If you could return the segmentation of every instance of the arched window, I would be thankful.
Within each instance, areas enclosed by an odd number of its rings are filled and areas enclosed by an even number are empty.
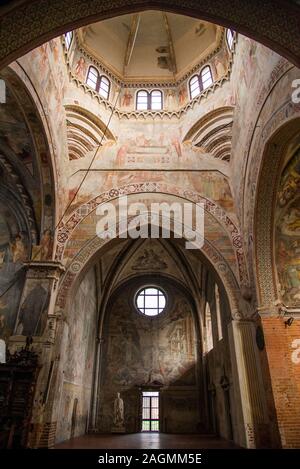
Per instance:
[[[192,99],[199,95],[201,91],[200,86],[199,80],[199,76],[198,75],[194,75],[190,80],[189,85],[190,91],[190,95],[191,99]]]
[[[70,31],[64,34],[66,47],[68,50],[70,46],[73,38],[73,31]]]
[[[90,66],[88,73],[86,82],[90,87],[96,91],[97,90],[97,86],[100,76],[100,75],[98,71],[95,67]]]
[[[149,93],[149,92],[145,90],[141,90],[137,92],[136,99],[136,109],[139,110],[161,110],[163,106],[162,99],[162,92],[159,90],[154,90]]]
[[[206,353],[213,349],[213,341],[212,326],[211,313],[209,304],[207,301],[205,309],[205,339],[206,345],[205,347]]]
[[[213,82],[212,74],[210,66],[207,65],[201,70],[200,75],[195,75],[191,78],[189,82],[190,94],[191,99],[193,99],[198,96],[201,92],[210,86]]]
[[[232,49],[234,38],[234,31],[231,29],[227,29],[226,34],[227,43],[230,50]]]
[[[218,334],[218,338],[220,341],[223,337],[222,324],[221,311],[220,298],[219,289],[217,285],[215,285],[215,296],[216,310],[217,320]]]
[[[110,87],[110,82],[107,77],[103,76],[101,76],[100,80],[99,89],[99,93],[103,98],[108,99],[109,95]]]
[[[147,110],[148,108],[148,92],[143,90],[139,91],[138,92],[136,98],[136,109],[139,110]]]
[[[213,82],[211,70],[210,66],[207,66],[203,68],[200,74],[200,79],[202,86],[202,90],[204,90],[210,86]]]
[[[107,77],[106,77],[102,75],[101,77],[99,72],[95,67],[91,66],[90,65],[89,69],[86,82],[91,88],[99,93],[103,98],[108,99],[110,90],[110,82]]]
[[[162,108],[162,92],[159,90],[153,90],[150,94],[150,109],[153,110],[161,110]]]

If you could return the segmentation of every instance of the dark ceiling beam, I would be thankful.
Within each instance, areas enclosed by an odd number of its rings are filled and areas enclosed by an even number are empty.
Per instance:
[[[300,67],[300,5],[287,0],[195,0],[140,0],[120,0],[116,2],[108,0],[24,0],[20,1],[5,2],[0,8],[0,69],[14,60],[47,41],[67,31],[98,21],[124,14],[131,14],[151,9],[181,14],[218,24],[225,27],[229,27],[265,45]]]

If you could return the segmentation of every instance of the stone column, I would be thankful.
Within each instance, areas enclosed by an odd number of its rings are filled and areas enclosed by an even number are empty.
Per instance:
[[[103,339],[97,338],[96,351],[95,355],[96,357],[95,361],[95,365],[93,385],[93,389],[91,409],[91,413],[89,425],[89,432],[94,433],[98,431],[98,424],[97,420],[98,410],[99,392],[100,378],[100,370],[101,362],[100,364],[101,354],[101,350],[103,342]]]
[[[55,425],[48,421],[47,414],[47,405],[49,389],[53,370],[53,352],[58,321],[58,318],[54,311],[54,307],[56,299],[58,281],[65,270],[61,263],[53,261],[46,261],[44,262],[29,262],[26,264],[27,270],[25,283],[21,299],[13,336],[10,337],[8,346],[11,353],[22,348],[25,344],[27,335],[32,337],[32,349],[38,353],[40,370],[38,378],[33,406],[32,421],[33,430],[29,439],[29,446],[34,447],[46,447],[50,446],[55,433]]]
[[[229,325],[229,336],[234,388],[236,407],[236,419],[234,431],[235,441],[240,445],[247,448],[256,448],[263,447],[268,438],[266,434],[268,431],[268,420],[266,400],[258,351],[255,339],[255,325],[252,321],[234,320]]]

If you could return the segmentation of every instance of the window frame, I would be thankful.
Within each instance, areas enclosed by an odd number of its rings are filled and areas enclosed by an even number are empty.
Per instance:
[[[209,302],[210,301],[206,301],[205,308],[205,352],[206,354],[210,352],[210,351],[214,349],[214,340],[213,327],[211,310]]]
[[[212,86],[214,82],[214,78],[212,72],[212,70],[210,64],[206,64],[200,71],[199,74],[195,74],[190,78],[189,83],[189,87],[190,99],[192,100],[196,98],[205,90]],[[206,68],[209,72],[209,80],[205,79],[205,81],[203,78],[207,72],[205,72]],[[193,91],[192,87],[194,84],[198,83],[198,87],[196,87]],[[193,92],[198,88],[199,92],[193,96]],[[192,84],[191,82],[197,78],[197,82],[196,81]],[[210,81],[208,85],[204,84],[208,81]]]
[[[159,111],[161,111],[163,108],[163,94],[161,90],[157,89],[153,89],[149,94],[150,94],[149,105],[150,103],[150,110]],[[154,109],[153,106],[153,93],[159,93],[160,97],[160,108],[158,109]]]
[[[64,37],[65,43],[67,50],[69,50],[73,41],[74,34],[72,29],[71,31],[66,31],[68,32],[64,33]],[[70,34],[70,40],[69,38],[68,34],[69,36]]]
[[[230,28],[227,28],[226,33],[226,42],[229,50],[232,51],[232,50],[234,43],[235,31]]]
[[[199,96],[202,90],[202,82],[201,84],[199,74],[196,74],[192,76],[189,81],[189,85],[190,99],[194,99]],[[193,79],[197,79],[198,86],[199,92],[194,97],[192,94],[191,83]]]
[[[111,83],[107,76],[103,75],[100,75],[99,85],[99,89],[98,92],[100,96],[107,100],[108,100],[110,93]],[[105,96],[99,92],[104,89],[101,86],[105,79],[106,82],[107,80],[107,96]]]
[[[136,111],[142,111],[140,112],[147,111],[159,111],[163,110],[163,92],[160,90],[156,88],[150,91],[149,91],[145,89],[141,89],[136,92],[135,107]],[[158,109],[154,109],[153,106],[153,93],[159,93],[160,95],[160,108]],[[141,94],[141,93],[145,93],[146,101],[146,108],[144,109],[139,109],[139,98]]]
[[[136,92],[136,105],[135,107],[137,111],[144,111],[148,110],[149,100],[149,93],[148,91],[144,89],[141,89]],[[145,93],[147,98],[146,101],[147,105],[146,109],[140,109],[138,108],[139,102],[139,96],[141,93]]]
[[[209,88],[214,82],[211,66],[208,64],[201,69],[199,76],[199,81],[201,85],[201,91],[203,91]],[[203,76],[207,73],[204,72],[207,68],[209,72],[209,78],[211,81],[208,86],[204,86],[204,83],[208,80],[203,80]]]
[[[167,309],[168,301],[168,297],[164,289],[159,286],[152,284],[148,284],[138,289],[134,296],[134,305],[137,312],[144,317],[152,319],[156,318],[161,315],[164,314]],[[161,309],[159,302],[158,302],[156,307],[147,307],[145,303],[145,297],[150,296],[155,296],[160,297],[160,292],[165,301],[164,305]],[[153,289],[157,290],[157,295],[144,294],[144,299],[143,306],[138,306],[138,299],[144,291],[149,289]],[[145,311],[148,310],[155,310],[157,314],[147,314]]]
[[[143,433],[152,433],[156,432],[156,433],[160,432],[160,391],[144,390],[146,391],[142,391],[142,408],[141,431]],[[149,429],[144,429],[144,422],[149,422]],[[152,415],[154,414],[153,410],[157,410],[157,419]],[[154,400],[157,400],[157,406],[152,404]],[[149,416],[148,418],[145,416],[147,409]],[[149,405],[146,405],[148,399]]]
[[[100,95],[103,99],[108,100],[110,95],[111,83],[109,79],[106,75],[102,74],[101,75],[99,71],[95,66],[91,65],[90,65],[87,73],[85,83],[89,86]],[[92,74],[96,79],[95,83],[95,87],[94,87],[90,84],[89,83],[89,79],[93,84],[93,80],[90,79],[90,74]],[[101,84],[105,81],[103,80],[107,81],[107,93],[104,87],[104,90]],[[96,74],[93,73],[92,70],[96,70]]]

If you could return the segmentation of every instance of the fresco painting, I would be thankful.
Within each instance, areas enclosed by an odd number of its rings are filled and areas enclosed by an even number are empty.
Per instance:
[[[45,331],[47,320],[47,315],[50,297],[49,288],[49,279],[43,281],[31,279],[26,281],[26,286],[21,303],[16,326],[15,333],[17,335],[32,336],[42,336]]]
[[[20,232],[19,224],[14,216],[6,206],[1,202],[0,205],[0,338],[5,339],[12,335],[14,329],[20,300],[25,279],[25,271],[23,268],[23,264],[28,258],[29,247],[26,232]]]
[[[282,173],[281,179],[277,196],[276,223],[276,255],[279,286],[279,290],[284,303],[289,306],[298,306],[300,303],[300,195],[300,150],[298,150]]]
[[[172,298],[172,302],[165,312],[151,320],[150,318],[138,313],[133,305],[134,287],[127,286],[123,289],[122,294],[108,306],[108,311],[105,325],[107,337],[103,356],[102,375],[102,392],[106,395],[107,403],[111,401],[117,391],[133,396],[135,386],[164,386],[169,387],[196,386],[196,362],[197,362],[195,329],[192,308],[185,296],[171,287],[168,287],[168,293]],[[103,423],[100,416],[99,423],[101,431],[109,431],[109,418]],[[131,427],[127,415],[127,426]],[[107,407],[101,398],[101,405]],[[171,430],[176,431],[176,424]],[[139,254],[144,255],[143,248]],[[106,413],[111,414],[106,407]],[[102,406],[102,414],[105,410]]]
[[[89,411],[92,383],[92,377],[96,337],[96,319],[97,311],[95,269],[91,269],[80,284],[75,295],[71,313],[66,330],[66,349],[64,357],[64,378],[62,386],[62,396],[60,406],[60,420],[57,435],[58,441],[71,437],[71,429],[75,436],[84,433],[86,428]],[[73,430],[72,427],[72,414],[75,398],[78,402],[75,424],[73,416]]]

